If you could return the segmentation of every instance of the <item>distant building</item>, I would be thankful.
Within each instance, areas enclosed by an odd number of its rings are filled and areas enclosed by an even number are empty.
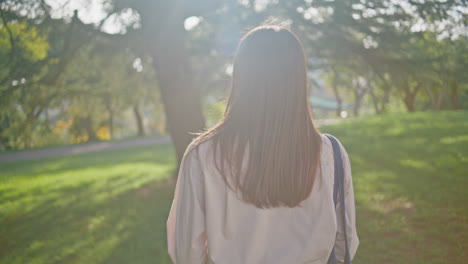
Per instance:
[[[311,105],[312,110],[314,114],[314,118],[320,119],[331,118],[336,118],[336,111],[338,107],[338,103],[335,98],[333,94],[325,88],[325,83],[323,79],[324,72],[321,68],[311,67],[316,69],[316,70],[308,72],[309,81],[310,81],[312,89],[310,94],[309,101]],[[342,111],[345,111],[352,108],[353,106],[351,103],[343,102],[341,107]],[[315,59],[310,59],[309,62],[312,65],[319,65],[325,62]]]
[[[321,118],[319,119],[325,118],[336,117],[336,110],[338,107],[338,102],[334,99],[316,96],[310,96],[309,99],[312,109],[315,118]],[[343,102],[341,107],[342,111],[345,111],[352,108],[352,104]]]

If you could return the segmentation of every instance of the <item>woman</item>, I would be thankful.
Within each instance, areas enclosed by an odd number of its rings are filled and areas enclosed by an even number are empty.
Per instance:
[[[240,42],[234,62],[231,89],[224,118],[214,127],[199,135],[187,149],[181,164],[173,202],[167,224],[168,248],[172,261],[178,264],[217,263],[228,264],[260,264],[327,263],[333,247],[338,261],[343,261],[345,250],[339,202],[336,209],[333,201],[334,163],[331,141],[315,128],[311,118],[308,93],[307,69],[303,49],[297,37],[287,29],[275,26],[263,26],[254,29],[245,35]],[[351,259],[356,252],[359,242],[356,232],[354,198],[350,164],[345,148],[340,144],[344,170],[347,242]]]

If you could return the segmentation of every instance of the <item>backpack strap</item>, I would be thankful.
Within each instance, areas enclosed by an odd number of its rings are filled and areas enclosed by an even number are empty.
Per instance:
[[[334,157],[334,182],[333,197],[335,208],[337,204],[338,198],[338,194],[339,192],[340,199],[342,219],[343,227],[343,231],[345,239],[345,255],[344,264],[352,264],[350,256],[347,237],[346,224],[346,215],[344,193],[344,176],[343,163],[341,154],[341,150],[337,139],[333,136],[329,134],[324,134],[331,141],[333,149]],[[334,247],[329,259],[328,263],[337,263],[336,258]]]

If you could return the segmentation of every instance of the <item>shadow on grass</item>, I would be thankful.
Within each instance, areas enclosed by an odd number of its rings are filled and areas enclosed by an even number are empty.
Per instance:
[[[158,146],[89,154],[22,163],[0,164],[0,263],[170,263],[166,251],[165,225],[172,198],[173,186],[166,181],[175,170],[174,150],[169,146]],[[355,121],[321,129],[338,137],[349,153],[352,163],[356,199],[358,231],[361,243],[354,263],[463,263],[468,256],[468,211],[465,191],[468,181],[466,170],[468,163],[468,116],[466,112],[398,114]]]
[[[2,263],[139,263],[163,263],[168,261],[165,250],[165,224],[171,199],[169,188],[163,183],[144,186],[137,190],[127,192],[98,203],[91,204],[87,201],[79,201],[61,206],[51,206],[50,201],[46,201],[38,208],[29,212],[13,222],[5,222],[1,225],[9,227],[3,235],[13,240],[4,241],[0,246],[4,249],[11,249],[10,253],[2,259]],[[147,190],[144,195],[138,193],[142,190]]]
[[[468,184],[466,169],[468,165],[468,117],[466,112],[445,112],[440,113],[417,113],[409,115],[397,114],[356,121],[322,129],[337,136],[345,146],[351,158],[356,196],[358,231],[361,243],[355,262],[364,263],[463,263],[467,257],[468,229],[466,225],[468,218],[467,198],[465,188]]]
[[[156,164],[154,163],[166,164],[173,161],[173,150],[171,145],[167,144],[162,144],[155,146],[149,146],[99,152],[71,155],[63,157],[53,157],[29,161],[23,161],[0,164],[0,169],[2,173],[0,177],[13,176],[18,177],[23,175],[29,177],[32,175],[46,172],[50,174],[59,173],[80,169],[95,167],[111,167],[117,164],[126,163],[147,163]]]
[[[130,149],[126,153],[114,152],[61,158],[33,163],[32,167],[18,166],[3,166],[2,180],[7,180],[0,187],[0,263],[164,263],[168,263],[165,242],[165,223],[172,198],[173,187],[168,181],[175,168],[172,148],[165,146],[156,150],[146,148]]]

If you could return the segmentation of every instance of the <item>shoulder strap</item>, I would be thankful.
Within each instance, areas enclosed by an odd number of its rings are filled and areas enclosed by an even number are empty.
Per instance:
[[[346,224],[346,215],[344,193],[344,175],[342,158],[341,154],[341,150],[337,139],[333,136],[329,134],[325,134],[330,140],[332,144],[334,156],[334,181],[333,198],[336,209],[338,198],[338,192],[340,198],[343,229],[345,240],[345,264],[352,264],[351,259],[349,253],[348,241],[347,237]],[[336,263],[336,258],[335,253],[333,248],[330,258],[329,263]]]

